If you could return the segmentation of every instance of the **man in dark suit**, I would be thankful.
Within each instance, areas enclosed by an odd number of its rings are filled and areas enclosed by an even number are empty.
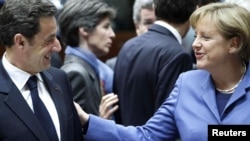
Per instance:
[[[150,118],[168,96],[168,95],[172,90],[177,79],[180,73],[187,71],[192,69],[192,57],[186,52],[181,44],[182,40],[189,28],[189,17],[195,9],[197,4],[196,1],[176,0],[170,0],[169,2],[164,0],[154,1],[157,20],[154,24],[150,26],[147,32],[137,37],[128,40],[124,45],[118,55],[116,66],[114,72],[114,93],[118,94],[119,100],[119,110],[115,114],[116,121],[124,125],[143,125]]]
[[[0,9],[3,5],[5,0],[0,0]]]
[[[147,31],[149,26],[153,24],[156,19],[153,7],[153,0],[135,0],[133,6],[133,22],[135,27],[136,35],[138,36],[146,32]],[[117,56],[107,59],[105,63],[106,63],[113,71],[116,63],[117,57]]]
[[[56,8],[49,0],[12,0],[10,1],[6,1],[0,12],[0,46],[5,48],[6,50],[0,62],[0,134],[0,140],[17,141],[51,141],[54,137],[53,141],[83,141],[82,132],[79,119],[73,104],[72,91],[65,72],[59,69],[50,67],[51,56],[53,52],[59,52],[61,48],[60,44],[56,37],[57,29],[56,18],[55,20]],[[46,128],[43,126],[48,124],[43,122],[42,116],[37,116],[37,114],[43,114],[50,123]],[[35,78],[32,84],[34,84],[34,89],[29,86],[31,78]],[[48,133],[49,128],[51,128],[54,134],[50,136],[52,132]],[[37,110],[41,108],[43,109],[41,111]]]

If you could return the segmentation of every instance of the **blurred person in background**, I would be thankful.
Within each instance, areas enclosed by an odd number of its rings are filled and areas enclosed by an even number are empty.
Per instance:
[[[114,71],[114,93],[118,95],[119,100],[118,104],[119,108],[117,112],[115,112],[115,121],[124,125],[142,125],[150,118],[168,96],[172,89],[180,73],[191,70],[192,68],[192,58],[183,48],[182,43],[182,39],[186,34],[190,26],[189,21],[190,14],[196,9],[197,2],[193,0],[154,0],[156,21],[151,25],[150,25],[147,32],[131,39],[126,42],[121,49],[118,55],[116,65]]]
[[[135,0],[133,7],[133,18],[134,24],[136,31],[137,36],[138,36],[144,33],[148,30],[149,26],[153,24],[156,19],[153,7],[153,0]],[[117,95],[104,95],[101,101],[100,110],[100,116],[103,117],[110,119],[111,119],[112,115],[115,111],[116,110],[118,105],[116,105],[115,104],[119,101],[118,100]],[[118,57],[115,57],[108,59],[106,62],[107,65],[113,69],[114,69],[117,58]],[[113,104],[114,106],[112,107]]]
[[[153,24],[156,19],[153,7],[153,0],[135,0],[133,7],[133,20],[137,36],[142,34],[146,32],[148,30],[149,26]],[[106,60],[106,64],[114,70],[115,65],[117,58],[118,57],[114,57]]]
[[[103,2],[98,0],[68,0],[60,12],[58,18],[61,39],[65,42],[66,45],[64,63],[61,69],[66,72],[71,83],[74,95],[74,101],[80,104],[83,109],[87,112],[92,114],[99,115],[99,107],[101,100],[102,96],[107,93],[112,91],[112,82],[106,82],[109,81],[113,81],[113,74],[111,74],[112,77],[107,80],[105,74],[108,69],[112,70],[97,58],[108,53],[112,45],[112,39],[116,36],[111,26],[111,21],[115,16],[116,12],[114,8]],[[105,86],[102,84],[105,83]]]

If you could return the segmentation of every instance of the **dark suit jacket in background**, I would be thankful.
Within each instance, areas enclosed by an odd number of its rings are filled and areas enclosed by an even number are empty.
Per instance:
[[[1,59],[0,62],[0,140],[3,141],[49,141],[48,137],[47,137],[45,132],[29,106],[18,89],[13,82],[9,76],[4,68]],[[72,92],[71,90],[70,83],[68,82],[66,74],[61,70],[51,67],[50,69],[41,73],[41,75],[47,87],[49,93],[50,93],[56,108],[58,114],[60,125],[61,137],[61,141],[82,141],[82,133],[79,119],[73,104]]]
[[[180,73],[187,71],[192,69],[192,58],[183,48],[172,33],[165,28],[159,25],[153,24],[145,34],[133,38],[125,43],[118,55],[114,73],[114,92],[118,94],[120,106],[118,112],[115,113],[115,118],[117,122],[126,125],[142,125],[149,119],[168,96],[172,89]]]
[[[100,80],[93,68],[84,60],[74,55],[67,55],[65,56],[64,65],[60,68],[62,69],[66,72],[71,83],[73,91],[74,97],[74,101],[76,101],[82,108],[85,112],[94,114],[95,115],[99,115],[99,107],[102,95],[101,85],[100,84]]]

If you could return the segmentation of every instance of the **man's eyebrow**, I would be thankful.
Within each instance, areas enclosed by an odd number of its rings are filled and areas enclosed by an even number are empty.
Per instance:
[[[50,40],[52,38],[57,37],[57,34],[52,34],[46,38],[46,40]]]

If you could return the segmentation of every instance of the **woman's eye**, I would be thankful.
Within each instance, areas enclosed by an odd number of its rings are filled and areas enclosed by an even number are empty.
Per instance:
[[[205,40],[209,40],[210,38],[211,37],[205,36],[201,37]]]

